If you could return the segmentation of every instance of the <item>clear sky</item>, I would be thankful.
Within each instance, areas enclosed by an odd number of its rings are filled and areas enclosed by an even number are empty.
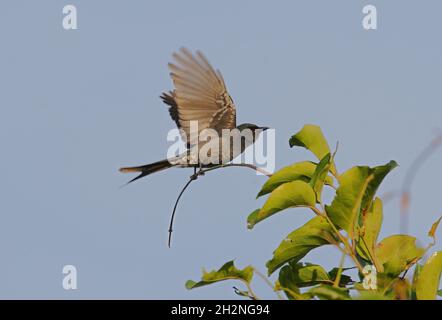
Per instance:
[[[173,203],[192,171],[176,169],[151,176],[125,188],[118,188],[131,177],[118,172],[118,167],[147,163],[165,158],[167,147],[166,134],[174,125],[158,95],[172,87],[167,68],[172,52],[182,46],[203,51],[214,66],[221,70],[238,108],[238,122],[252,122],[276,128],[276,167],[311,158],[306,151],[288,148],[288,138],[308,122],[320,125],[332,145],[339,140],[340,146],[336,161],[341,172],[356,164],[379,165],[395,159],[400,165],[385,181],[380,194],[399,188],[412,161],[441,129],[442,109],[442,45],[440,40],[442,3],[438,1],[232,1],[84,1],[26,1],[10,0],[0,3],[0,18],[0,298],[235,298],[231,282],[188,291],[183,287],[186,280],[199,278],[202,266],[211,271],[232,258],[241,268],[251,263],[263,272],[272,252],[286,235],[313,216],[307,210],[293,209],[263,222],[251,231],[246,228],[247,215],[264,202],[254,198],[266,179],[245,168],[230,168],[208,174],[193,184],[183,198],[178,210],[172,249],[167,249],[167,230]],[[425,233],[442,212],[440,181],[442,150],[438,150],[420,171],[414,183],[409,232],[425,245],[430,241]],[[383,236],[399,232],[398,200],[385,204]],[[312,252],[305,260],[331,267],[339,265],[339,251],[330,247]],[[367,31],[362,28],[362,7],[369,3],[378,6],[378,31]],[[67,4],[76,5],[78,12],[78,30],[65,31],[62,27],[62,7]],[[69,264],[76,265],[78,272],[78,290],[65,291],[62,286],[62,267]],[[264,298],[273,298],[274,294],[258,279],[254,280],[255,293]]]

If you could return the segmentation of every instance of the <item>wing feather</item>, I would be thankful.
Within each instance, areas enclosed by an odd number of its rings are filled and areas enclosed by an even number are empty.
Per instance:
[[[176,63],[169,63],[170,75],[173,81],[175,88],[169,95],[163,94],[168,99],[163,98],[164,102],[171,106],[169,112],[174,115],[174,119],[185,132],[187,137],[187,141],[192,145],[199,141],[190,141],[190,121],[198,121],[199,128],[199,132],[207,128],[211,128],[217,130],[220,134],[223,129],[232,129],[236,127],[236,109],[232,99],[228,93],[224,80],[220,72],[212,67],[206,57],[198,50],[194,56],[187,48],[181,48],[179,52],[172,54]],[[169,101],[173,98],[174,105]]]

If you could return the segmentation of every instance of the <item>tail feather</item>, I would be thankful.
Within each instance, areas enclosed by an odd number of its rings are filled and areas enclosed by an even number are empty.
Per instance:
[[[150,174],[164,170],[173,166],[167,159],[165,160],[159,161],[154,163],[141,166],[133,167],[128,167],[120,168],[119,171],[123,173],[140,172],[140,174],[128,182],[129,183],[133,182]]]

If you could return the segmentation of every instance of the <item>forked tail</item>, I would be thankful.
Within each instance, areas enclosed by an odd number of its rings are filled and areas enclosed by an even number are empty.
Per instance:
[[[128,182],[129,183],[130,183],[153,173],[158,172],[164,170],[173,166],[167,159],[165,160],[159,161],[154,163],[141,166],[133,167],[128,167],[120,168],[119,171],[123,173],[140,172],[140,174],[133,179]]]

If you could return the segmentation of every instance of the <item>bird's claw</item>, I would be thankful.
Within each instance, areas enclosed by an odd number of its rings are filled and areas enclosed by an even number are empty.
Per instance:
[[[199,176],[204,176],[205,174],[205,172],[204,172],[202,167],[201,166],[197,172],[196,167],[194,170],[194,174],[190,176],[191,181],[192,180],[196,180]]]

